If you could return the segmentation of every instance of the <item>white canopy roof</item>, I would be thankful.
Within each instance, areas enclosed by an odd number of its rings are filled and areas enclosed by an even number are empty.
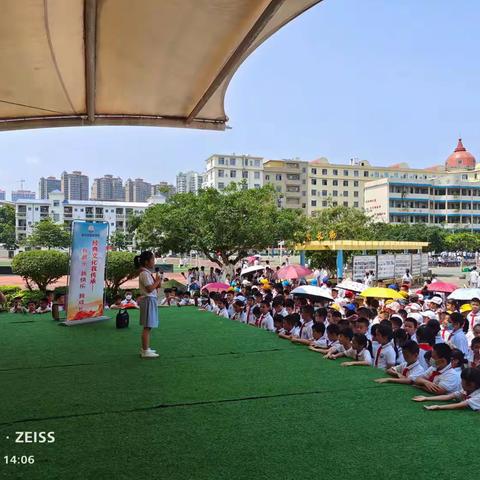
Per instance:
[[[254,49],[285,24],[321,0],[1,0],[0,17],[0,130],[77,125],[152,125],[215,129],[224,129],[227,118],[224,109],[224,99],[227,87],[237,68]]]

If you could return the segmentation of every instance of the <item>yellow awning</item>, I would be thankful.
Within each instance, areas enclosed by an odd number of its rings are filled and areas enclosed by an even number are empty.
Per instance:
[[[249,54],[278,29],[321,0],[1,0],[0,16],[0,130],[77,125],[152,125],[216,129],[224,129],[227,118],[224,108],[225,93],[233,74]]]
[[[368,250],[372,251],[383,250],[420,250],[424,247],[428,247],[429,243],[427,242],[392,241],[372,241],[350,240],[335,240],[333,241],[311,241],[296,245],[294,250],[301,251],[322,251],[353,250],[357,251]]]

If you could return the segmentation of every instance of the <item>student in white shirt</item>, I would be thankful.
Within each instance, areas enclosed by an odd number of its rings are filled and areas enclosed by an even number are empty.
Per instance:
[[[405,330],[408,335],[410,340],[417,341],[416,332],[418,325],[418,320],[411,315],[413,314],[410,314],[405,321],[403,326]]]
[[[301,308],[301,321],[302,323],[300,327],[299,334],[299,338],[306,340],[311,340],[313,337],[312,332],[312,328],[314,323],[313,319],[314,313],[314,309],[312,305],[307,305]]]
[[[457,403],[452,403],[444,405],[431,405],[423,407],[428,410],[437,410],[462,409],[469,408],[475,411],[480,411],[480,369],[474,368],[467,368],[461,372],[461,381],[462,389],[447,394],[427,397],[425,396],[417,396],[412,399],[417,402],[434,401],[444,401],[457,400]]]
[[[247,323],[246,313],[245,310],[244,303],[240,300],[235,300],[233,304],[233,310],[234,312],[232,316],[231,315],[231,320],[238,321],[242,323]]]
[[[407,285],[410,286],[413,280],[413,278],[411,274],[409,269],[406,269],[405,273],[402,278],[402,283]]]
[[[367,347],[368,345],[368,338],[363,334],[359,333],[355,333],[352,338],[352,347],[345,352],[344,356],[354,359],[351,361],[344,362],[340,365],[345,367],[352,366],[371,366],[372,360],[371,354]]]
[[[338,337],[340,330],[339,326],[335,324],[329,324],[326,330],[327,339],[326,346],[323,348],[319,347],[314,344],[309,347],[310,350],[320,353],[325,354],[329,352],[330,348],[337,348],[340,344]]]
[[[390,326],[382,323],[376,327],[376,339],[378,343],[374,348],[373,355],[373,361],[372,365],[377,368],[380,368],[386,370],[396,365],[396,353],[392,342],[393,336],[393,332]]]
[[[451,356],[452,352],[450,347],[444,343],[434,344],[432,351],[432,356],[430,360],[431,367],[415,380],[414,384],[428,392],[442,395],[447,393],[451,393],[460,389],[461,385],[460,374],[451,366]]]
[[[260,328],[273,332],[275,330],[274,325],[273,318],[270,313],[270,304],[266,301],[262,301],[260,305],[260,315],[257,319],[255,325]]]
[[[473,266],[470,272],[469,283],[470,287],[475,288],[477,288],[479,283],[479,277],[480,277],[476,266]]]
[[[352,346],[353,330],[348,327],[343,329],[339,333],[338,337],[339,345],[334,347],[331,347],[327,353],[324,358],[335,359],[345,356],[347,351],[349,351],[353,348]]]
[[[470,303],[471,307],[471,311],[469,312],[467,316],[467,320],[469,324],[469,328],[470,334],[473,330],[474,326],[480,323],[480,300],[476,298],[473,298]]]
[[[419,352],[419,348],[417,343],[411,340],[409,340],[403,344],[402,350],[405,361],[400,364],[388,369],[386,373],[392,377],[382,378],[374,380],[377,383],[389,383],[412,384],[416,378],[424,373],[425,369],[423,368],[418,360]]]
[[[465,322],[465,320],[459,312],[455,312],[450,315],[450,321],[453,327],[452,331],[449,338],[448,343],[452,349],[455,348],[461,351],[465,356],[469,356],[469,347],[467,338],[463,330],[463,326]]]
[[[288,315],[284,317],[283,324],[283,329],[280,331],[278,333],[279,338],[285,338],[283,339],[293,340],[292,336],[292,332],[295,327],[296,323],[296,319],[294,315],[292,314],[293,315]]]
[[[217,300],[217,310],[216,314],[221,317],[226,318],[230,318],[229,315],[227,307],[227,302],[225,299],[221,298]]]

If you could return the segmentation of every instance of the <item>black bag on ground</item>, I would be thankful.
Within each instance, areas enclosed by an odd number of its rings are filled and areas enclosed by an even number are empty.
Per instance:
[[[122,309],[117,313],[116,320],[116,328],[118,329],[123,328],[127,328],[129,325],[129,315],[127,310],[126,309]]]

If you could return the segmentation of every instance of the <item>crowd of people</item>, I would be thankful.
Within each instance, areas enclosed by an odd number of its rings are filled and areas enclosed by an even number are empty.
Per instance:
[[[65,296],[63,293],[55,293],[52,291],[47,291],[44,297],[37,301],[32,299],[24,301],[23,297],[19,296],[14,297],[8,306],[4,294],[0,298],[0,305],[6,305],[6,309],[9,313],[22,314],[44,314],[52,312],[52,310],[56,305],[57,310],[61,312],[64,308]]]
[[[180,306],[196,305],[200,310],[211,312],[218,316],[272,332],[282,339],[307,346],[311,351],[322,354],[327,359],[345,358],[341,365],[345,367],[372,367],[384,370],[387,376],[376,380],[379,384],[388,382],[415,386],[435,396],[417,395],[412,398],[418,402],[432,401],[439,402],[456,400],[449,403],[428,405],[428,410],[466,408],[480,411],[480,299],[459,303],[446,299],[444,294],[432,293],[426,284],[419,290],[412,289],[409,271],[405,276],[405,283],[389,286],[396,289],[402,298],[397,300],[361,297],[353,292],[337,288],[325,278],[321,286],[334,300],[291,295],[292,290],[299,282],[280,281],[275,275],[275,270],[268,268],[254,277],[243,278],[237,270],[232,279],[224,277],[231,287],[219,292],[210,292],[202,287],[220,279],[214,269],[207,273],[202,269],[191,269],[186,276],[188,285],[198,284],[199,288],[189,288],[181,295],[166,291],[163,305]]]

